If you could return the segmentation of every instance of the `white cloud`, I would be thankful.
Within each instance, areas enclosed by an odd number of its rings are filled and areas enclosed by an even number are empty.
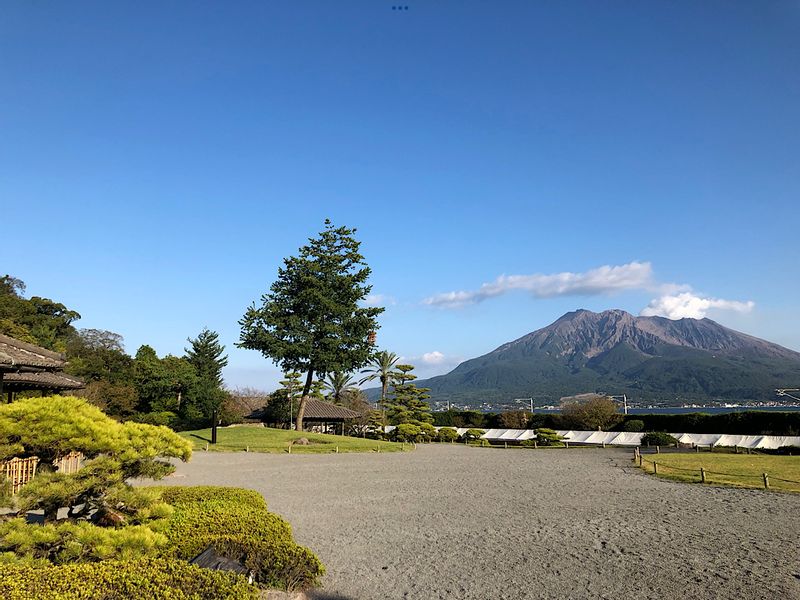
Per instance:
[[[438,365],[443,363],[447,360],[444,354],[438,351],[431,351],[433,352],[424,353],[422,356],[422,360],[425,364],[432,365]]]
[[[455,291],[439,294],[426,298],[423,303],[432,306],[444,308],[458,308],[472,304],[516,290],[526,291],[538,298],[547,298],[571,295],[594,295],[607,294],[624,290],[649,288],[653,286],[652,267],[649,262],[633,262],[617,266],[607,265],[581,273],[564,272],[554,274],[502,275],[492,282],[483,284],[477,291]]]
[[[368,307],[389,306],[396,304],[396,299],[391,296],[383,294],[369,294],[362,303],[363,305]]]
[[[705,297],[690,291],[671,295],[664,295],[651,301],[641,312],[641,316],[663,316],[671,319],[692,318],[698,319],[704,318],[711,309],[727,310],[742,313],[750,312],[755,306],[754,302],[750,301],[745,302]]]

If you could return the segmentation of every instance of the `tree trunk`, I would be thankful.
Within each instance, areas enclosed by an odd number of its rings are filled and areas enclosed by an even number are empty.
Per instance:
[[[306,405],[313,380],[314,370],[313,366],[309,368],[309,369],[298,409],[295,425],[296,431],[303,431],[303,419]]]

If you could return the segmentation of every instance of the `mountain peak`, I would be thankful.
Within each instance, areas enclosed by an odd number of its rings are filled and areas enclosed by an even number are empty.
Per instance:
[[[772,397],[774,388],[787,385],[787,381],[800,380],[800,354],[775,344],[729,329],[710,319],[685,318],[676,320],[655,316],[635,316],[623,310],[613,309],[598,312],[579,309],[565,314],[551,324],[503,345],[483,356],[462,363],[450,373],[419,383],[432,389],[434,399],[441,394],[458,393],[447,396],[454,401],[463,395],[485,398],[527,396],[549,393],[557,397],[598,389],[623,391],[635,398],[724,398],[739,399]]]

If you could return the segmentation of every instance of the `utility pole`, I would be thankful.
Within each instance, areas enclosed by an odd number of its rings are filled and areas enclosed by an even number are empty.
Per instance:
[[[531,398],[518,398],[514,399],[515,402],[524,401],[528,401],[530,405],[530,412],[533,413],[534,411],[534,400],[531,396]]]
[[[623,395],[608,395],[607,397],[614,399],[622,399],[623,401],[624,414],[628,416],[628,411],[627,398],[626,394],[621,394]]]

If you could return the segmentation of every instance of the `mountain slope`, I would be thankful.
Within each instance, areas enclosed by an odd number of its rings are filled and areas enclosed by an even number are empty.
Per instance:
[[[431,388],[432,399],[472,403],[484,401],[507,401],[516,397],[532,397],[555,402],[562,396],[589,391],[603,391],[616,394],[625,393],[634,399],[670,402],[689,400],[765,400],[774,398],[774,388],[798,384],[800,380],[800,353],[727,328],[709,319],[688,319],[672,320],[660,317],[636,317],[622,310],[610,310],[599,313],[580,309],[564,315],[552,324],[499,347],[486,355],[462,363],[448,374],[421,381],[419,385]]]

